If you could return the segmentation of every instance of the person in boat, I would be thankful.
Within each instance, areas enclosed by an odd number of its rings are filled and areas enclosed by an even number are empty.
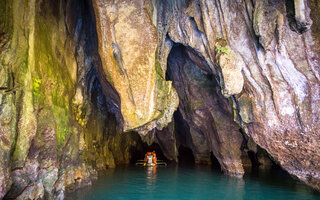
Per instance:
[[[145,158],[144,159],[146,163],[148,161],[148,157],[150,154],[150,152],[147,152],[145,155]]]
[[[155,151],[152,152],[153,158],[153,163],[156,164],[157,164],[157,159]]]
[[[151,164],[152,162],[152,156],[151,152],[147,152],[145,155],[145,161],[147,164]]]
[[[147,152],[145,156],[145,160],[147,164],[157,164],[157,160],[156,156],[155,151],[151,152]]]

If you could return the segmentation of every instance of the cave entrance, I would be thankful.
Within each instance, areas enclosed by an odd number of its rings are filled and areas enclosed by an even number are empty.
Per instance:
[[[303,26],[301,23],[297,22],[296,17],[296,8],[294,8],[298,5],[295,5],[295,1],[293,0],[285,0],[285,3],[287,15],[286,14],[289,23],[290,29],[295,32],[299,34],[301,34],[307,31],[308,30],[307,26]]]
[[[214,170],[221,171],[221,166],[218,160],[214,155],[212,151],[210,154],[211,166],[211,168]]]
[[[248,156],[251,162],[252,167],[253,169],[257,169],[259,166],[259,162],[257,158],[256,153],[252,151],[248,151],[247,154],[248,152]]]
[[[161,160],[168,163],[168,159],[165,157],[159,144],[155,143],[153,143],[150,145],[141,141],[141,144],[143,145],[138,145],[140,146],[136,148],[132,147],[130,151],[131,155],[130,163],[133,164],[134,164],[138,161],[136,160],[140,160],[144,159],[146,153],[149,152],[155,151],[156,155],[158,160]]]
[[[178,161],[179,165],[195,165],[195,160],[192,150],[189,148],[181,145],[178,150]]]

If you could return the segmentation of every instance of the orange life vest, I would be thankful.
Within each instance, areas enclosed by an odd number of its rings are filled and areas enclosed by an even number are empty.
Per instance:
[[[157,162],[156,154],[153,152],[147,152],[145,155],[145,161],[148,162],[148,156],[152,155],[153,156],[152,160],[155,165]]]
[[[152,153],[153,157],[153,163],[157,164],[157,160],[156,155],[155,153]]]

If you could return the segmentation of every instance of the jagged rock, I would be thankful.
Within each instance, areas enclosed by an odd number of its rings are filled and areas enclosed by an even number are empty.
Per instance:
[[[168,76],[173,81],[173,85],[177,90],[180,100],[179,110],[188,126],[183,127],[189,136],[180,136],[180,138],[184,138],[188,137],[188,142],[176,141],[179,143],[192,149],[196,163],[211,163],[211,151],[218,160],[224,173],[233,176],[242,176],[244,173],[241,160],[241,152],[240,148],[242,143],[242,136],[239,131],[239,127],[233,120],[233,110],[226,99],[222,95],[215,82],[208,74],[197,67],[188,56],[183,47],[175,47],[170,55],[168,59]]]
[[[281,38],[282,32],[282,28],[284,21],[283,17],[284,18],[283,14],[276,8],[277,4],[275,4],[271,1],[263,0],[261,0],[256,2],[254,12],[253,23],[253,27],[256,35],[257,37],[258,35],[260,44],[262,45],[264,49],[268,49],[268,51],[271,47],[270,48],[271,43],[275,36],[276,34],[278,38],[279,41]]]
[[[297,29],[301,32],[304,32],[309,30],[312,24],[312,20],[310,19],[308,15],[309,15],[310,11],[306,4],[307,3],[303,0],[294,0],[295,13],[296,25]]]
[[[228,98],[232,95],[238,94],[241,93],[244,84],[244,80],[241,71],[245,64],[244,64],[243,60],[240,55],[236,54],[232,51],[231,51],[227,53],[221,53],[223,54],[219,56],[219,61],[218,61],[221,72],[220,83],[221,90],[223,95]]]
[[[103,73],[107,81],[111,83],[118,93],[121,101],[121,111],[124,121],[124,131],[137,129],[141,134],[145,134],[155,127],[162,128],[171,121],[173,113],[178,105],[178,101],[177,96],[172,87],[170,82],[165,82],[165,70],[160,67],[158,52],[158,39],[157,30],[151,18],[152,13],[155,12],[150,5],[138,0],[130,1],[123,1],[107,2],[99,0],[94,0],[93,3],[96,17],[98,38],[99,38],[99,52],[102,62]]]
[[[176,133],[175,129],[175,126],[174,121],[167,126],[167,127],[160,131],[157,130],[155,135],[156,139],[155,143],[156,142],[160,146],[163,153],[167,159],[172,160],[176,162],[178,162],[178,154],[177,143],[175,133]]]
[[[244,138],[249,137],[245,151],[255,152],[259,163],[270,163],[269,157],[292,175],[316,189],[320,189],[319,153],[320,78],[319,63],[320,47],[319,4],[316,0],[274,1],[259,0],[253,1],[217,1],[195,0],[152,1],[126,0],[111,1],[93,0],[70,1],[2,0],[0,7],[0,197],[25,198],[63,198],[65,191],[75,189],[90,183],[97,175],[96,170],[130,162],[133,149],[141,149],[142,139],[131,129],[145,134],[155,127],[163,131],[157,131],[153,141],[159,142],[168,158],[176,160],[179,145],[190,147],[198,163],[210,161],[210,151],[217,158],[223,170],[229,174],[243,174],[241,155],[246,156],[240,148],[242,139],[239,129],[243,130]],[[169,51],[176,51],[177,46],[184,46],[183,60],[171,57],[170,77],[175,85],[165,79]],[[220,38],[225,38],[230,54],[219,55],[216,45]],[[176,87],[180,100],[178,119],[167,127],[179,103]],[[178,127],[177,121],[185,129],[177,135],[172,126]],[[259,148],[265,149],[268,155],[259,155]],[[224,65],[228,56],[234,65]],[[228,100],[220,94],[221,88]],[[128,132],[123,135],[121,126]]]
[[[28,186],[23,192],[23,193],[15,199],[19,200],[36,199],[44,199],[44,188],[41,182],[37,182],[32,185]]]
[[[249,136],[253,138],[254,142],[267,151],[272,158],[291,174],[308,184],[319,189],[319,170],[317,166],[320,160],[319,153],[313,149],[315,144],[317,146],[319,125],[316,121],[319,117],[319,55],[319,50],[317,46],[319,38],[316,34],[318,30],[316,26],[311,26],[312,36],[309,31],[302,35],[291,30],[286,13],[286,2],[257,0],[253,4],[249,1],[240,1],[236,2],[222,1],[215,3],[204,1],[199,1],[204,27],[204,33],[197,31],[195,23],[191,23],[185,11],[189,5],[183,1],[174,1],[172,7],[168,6],[167,11],[172,17],[168,35],[174,41],[194,50],[211,68],[213,74],[218,75],[217,71],[212,63],[215,63],[215,43],[220,36],[225,37],[230,49],[241,56],[245,64],[242,69],[244,81],[243,93],[249,97],[247,102],[238,104],[239,98],[242,94],[236,95],[234,103],[240,117],[249,114],[244,120],[248,122],[247,124],[239,118],[237,120]],[[313,4],[313,12],[318,13],[317,5]],[[309,8],[305,7],[305,16],[308,16]],[[257,35],[263,50],[256,41]],[[310,16],[316,18],[315,14]]]
[[[126,138],[121,135],[116,121],[113,116],[118,114],[117,103],[117,94],[106,84],[100,86],[97,69],[101,64],[97,47],[97,37],[89,2],[85,1],[37,1],[31,0],[26,3],[22,0],[7,1],[0,2],[0,122],[0,200],[4,197],[14,199],[46,199],[63,198],[66,191],[70,191],[91,184],[91,180],[96,178],[98,169],[115,166],[115,164],[128,163],[131,157],[132,146],[139,146],[141,141],[138,135],[130,133]],[[90,149],[98,151],[91,157],[89,148],[95,145],[100,147]],[[101,87],[107,88],[108,99],[102,92]],[[101,111],[99,116],[102,120],[96,120],[97,110]],[[92,130],[95,121],[99,121],[99,126]]]
[[[13,102],[13,94],[0,94],[0,158],[1,156],[0,165],[0,200],[10,188],[12,182],[10,174],[10,154],[13,142],[14,142],[15,130],[15,125],[14,127],[16,117],[15,116],[15,108]]]
[[[0,159],[0,198],[1,200],[10,188],[12,183],[12,179],[10,175],[11,171],[10,170],[11,162],[10,157],[12,146],[14,142],[16,134],[16,108],[14,102],[14,89],[12,72],[8,63],[8,48],[10,45],[10,41],[8,35],[0,33]],[[1,30],[5,30],[2,23],[0,25]],[[1,12],[4,14],[9,14],[5,12]]]
[[[246,123],[250,123],[254,121],[253,116],[254,118],[253,113],[252,106],[251,101],[252,103],[252,97],[250,98],[246,93],[242,93],[240,97],[238,97],[238,98],[239,114],[241,118],[242,121]]]

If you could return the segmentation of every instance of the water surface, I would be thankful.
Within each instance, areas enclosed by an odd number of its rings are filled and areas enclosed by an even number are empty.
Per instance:
[[[121,200],[126,199],[169,200],[173,199],[186,200],[216,199],[219,200],[273,200],[277,199],[292,200],[320,200],[320,194],[299,182],[292,179],[290,176],[279,170],[256,171],[247,175],[242,179],[232,178],[224,175],[208,166],[184,167],[173,166],[163,167],[140,167],[128,166],[108,170],[106,174],[97,181],[90,187],[78,191],[67,196],[67,199],[74,199],[85,200],[89,199],[100,200]]]

